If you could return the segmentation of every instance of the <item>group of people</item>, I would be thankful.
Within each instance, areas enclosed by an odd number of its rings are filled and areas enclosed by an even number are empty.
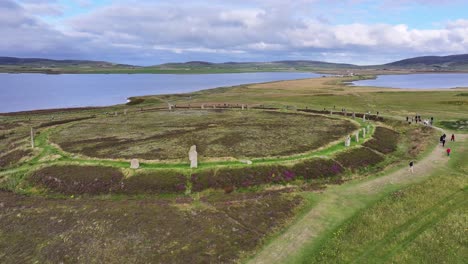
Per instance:
[[[415,115],[415,116],[410,118],[407,115],[406,120],[410,125],[413,121],[414,122],[417,124],[418,122],[423,123],[425,124],[423,125],[433,125],[434,118],[432,116],[429,121],[426,119],[423,121],[420,115]]]
[[[446,134],[444,133],[440,138],[440,142],[442,145],[442,147],[445,147],[446,139]],[[452,133],[450,141],[454,142],[455,140],[455,135],[453,134]],[[447,148],[446,153],[447,151],[447,156],[450,156],[451,149],[449,148]]]
[[[446,134],[444,133],[440,138],[440,142],[442,145],[442,147],[445,147],[446,139]],[[409,169],[412,174],[414,171],[414,161],[410,161],[409,165]],[[450,156],[451,152],[451,149],[449,148],[446,149],[447,156]],[[455,136],[456,135],[452,134],[450,140],[452,142],[456,141],[455,140]]]

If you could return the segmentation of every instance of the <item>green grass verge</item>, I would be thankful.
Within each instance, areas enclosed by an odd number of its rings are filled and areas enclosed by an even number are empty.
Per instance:
[[[466,234],[466,213],[468,206],[468,181],[466,177],[468,171],[468,167],[463,158],[463,149],[456,145],[452,148],[458,155],[452,157],[447,168],[434,172],[430,179],[399,190],[392,190],[382,199],[368,200],[365,209],[360,211],[333,230],[322,237],[319,243],[302,251],[301,256],[292,262],[297,263],[461,263],[465,263],[468,252]]]

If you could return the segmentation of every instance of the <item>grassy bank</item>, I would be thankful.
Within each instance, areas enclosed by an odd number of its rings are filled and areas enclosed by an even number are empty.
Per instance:
[[[468,171],[468,165],[464,159],[468,145],[466,141],[462,143],[450,143],[449,147],[457,154],[452,156],[446,167],[440,168],[433,172],[427,180],[398,190],[391,191],[381,199],[368,202],[369,205],[322,238],[320,243],[303,250],[300,258],[295,259],[294,263],[443,263],[464,263],[468,253],[467,245],[468,241],[465,234],[466,228],[468,185],[467,175]]]

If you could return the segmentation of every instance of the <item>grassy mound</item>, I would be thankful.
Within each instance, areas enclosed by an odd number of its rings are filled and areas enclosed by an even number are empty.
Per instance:
[[[384,160],[384,157],[365,147],[353,149],[352,150],[341,153],[336,156],[336,160],[346,168],[355,171],[361,168],[371,166],[376,164]]]
[[[125,178],[120,170],[115,168],[96,166],[51,166],[36,171],[30,178],[30,182],[45,188],[53,193],[72,194],[85,194],[94,195],[111,193],[132,194],[156,194],[179,193],[184,193],[186,189],[186,177],[180,173],[169,170],[141,172],[129,178]]]
[[[5,155],[1,156],[0,157],[0,169],[3,168],[5,168],[15,164],[21,160],[22,158],[26,157],[32,153],[32,152],[29,148],[28,150],[18,149],[19,150],[15,150]]]
[[[338,175],[343,172],[343,168],[337,163],[332,160],[318,159],[314,159],[301,162],[293,166],[269,165],[258,166],[243,168],[227,168],[208,170],[192,175],[191,179],[193,191],[201,191],[207,189],[228,189],[232,187],[238,188],[256,186],[266,184],[284,184],[299,179],[308,179],[327,178]]]
[[[372,139],[363,144],[365,146],[378,151],[384,154],[387,154],[393,152],[397,149],[399,137],[399,133],[393,130],[383,127],[377,127],[374,134]]]
[[[40,186],[44,187],[53,192],[68,194],[101,194],[114,192],[122,188],[121,183],[123,176],[119,169],[109,167],[93,166],[50,166],[36,171],[30,178],[31,182]]]
[[[407,140],[409,145],[407,154],[411,157],[418,157],[416,156],[425,151],[430,144],[431,140],[438,143],[438,138],[436,134],[438,132],[430,127],[422,126],[414,129],[409,130],[406,134]]]
[[[123,181],[123,186],[120,192],[127,194],[139,194],[144,193],[151,194],[174,193],[184,193],[187,187],[186,184],[187,180],[185,176],[180,173],[169,170],[165,170],[161,171],[150,171],[138,174],[134,176],[127,178]]]
[[[443,127],[451,130],[468,131],[468,120],[466,119],[459,119],[461,120],[449,121],[441,121],[440,124]]]

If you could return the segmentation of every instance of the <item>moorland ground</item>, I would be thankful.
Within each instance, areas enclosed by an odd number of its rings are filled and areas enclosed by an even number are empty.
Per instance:
[[[282,156],[309,151],[330,143],[352,132],[358,126],[346,120],[333,119],[322,116],[261,111],[226,111],[222,109],[214,110],[189,110],[171,111],[173,112],[162,111],[146,112],[134,115],[119,115],[112,118],[104,117],[90,119],[80,122],[74,122],[51,135],[51,141],[60,145],[62,149],[71,152],[81,153],[88,156],[103,158],[137,158],[149,160],[187,159],[187,150],[191,145],[196,145],[199,156],[203,158],[229,157],[238,158],[250,158],[276,156]],[[288,137],[287,141],[281,140]]]
[[[449,143],[454,156],[448,159],[437,144],[440,131],[417,124],[407,124],[404,117],[419,114],[424,118],[435,117],[435,124],[457,135],[466,132],[468,116],[467,89],[419,91],[346,86],[342,83],[356,78],[326,78],[248,85],[202,91],[183,95],[164,95],[133,98],[129,104],[100,108],[40,111],[0,115],[0,122],[0,261],[5,262],[92,262],[96,261],[117,262],[183,262],[190,259],[200,262],[234,262],[248,260],[261,263],[308,262],[313,259],[328,262],[349,262],[358,258],[363,262],[424,260],[423,256],[451,262],[466,253],[466,243],[457,238],[466,230],[466,178],[466,137],[460,136],[455,143]],[[181,160],[189,146],[177,150],[178,146],[193,143],[193,137],[201,144],[220,144],[215,148],[202,150],[200,169],[188,169],[188,160]],[[134,155],[149,157],[137,171],[129,169],[129,158]],[[346,148],[343,143],[344,137],[358,128],[361,132],[359,141]],[[251,109],[243,111],[238,108],[215,110],[187,109],[192,108],[248,104]],[[155,144],[172,153],[167,157],[178,161],[159,162]],[[233,138],[251,142],[238,153],[236,140],[218,140],[231,137],[236,132]],[[452,250],[438,250],[439,258],[430,252],[438,243],[446,243]],[[416,160],[416,173],[410,176],[406,167],[409,160]],[[234,158],[255,157],[253,165],[242,164]],[[30,127],[34,127],[35,148],[30,150]],[[374,119],[363,123],[362,113],[372,111]],[[439,242],[430,243],[424,238],[435,238],[443,232]],[[173,112],[167,110],[167,102],[177,106]],[[175,131],[184,135],[175,139],[169,136]],[[206,138],[199,135],[196,128],[203,128]],[[351,112],[361,113],[355,120],[351,118]],[[244,126],[244,121],[254,133],[250,135]],[[366,138],[361,131],[370,125]],[[402,257],[395,260],[396,252],[403,252]],[[374,118],[377,111],[383,119]],[[347,117],[340,112],[346,107]],[[409,245],[412,250],[400,250]],[[267,142],[268,148],[258,146]]]

